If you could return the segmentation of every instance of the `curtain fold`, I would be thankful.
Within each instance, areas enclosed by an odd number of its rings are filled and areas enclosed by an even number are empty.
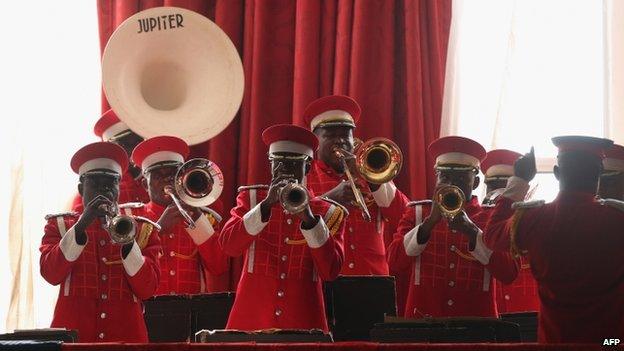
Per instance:
[[[217,23],[229,36],[241,55],[245,71],[245,92],[239,115],[225,131],[210,141],[193,147],[193,155],[207,157],[217,163],[225,173],[226,186],[222,197],[226,210],[233,206],[238,185],[266,183],[270,177],[266,155],[267,150],[259,135],[264,128],[277,123],[292,123],[303,125],[302,113],[308,103],[321,96],[332,94],[346,94],[356,99],[363,108],[362,118],[355,135],[363,139],[378,136],[388,137],[398,143],[405,156],[404,168],[396,182],[405,193],[417,199],[429,197],[433,185],[432,162],[426,155],[426,146],[439,135],[447,47],[451,13],[451,0],[278,0],[272,1],[246,0],[98,0],[100,37],[102,51],[113,30],[129,16],[138,11],[156,6],[178,6],[199,12]],[[234,287],[241,261],[234,261],[232,275],[215,278],[212,283],[215,290]],[[103,96],[103,110],[109,106]]]
[[[20,157],[18,161],[13,166],[11,172],[11,206],[9,214],[8,237],[10,270],[13,279],[6,322],[6,330],[12,330],[22,328],[27,328],[33,325],[34,321],[33,298],[33,280],[32,257],[30,247],[30,233],[24,230],[23,224],[24,212],[24,198],[23,194],[24,172],[23,157]]]

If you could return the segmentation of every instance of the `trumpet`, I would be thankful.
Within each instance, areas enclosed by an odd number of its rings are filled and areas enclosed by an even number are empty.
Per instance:
[[[306,188],[302,185],[296,182],[291,182],[286,185],[280,189],[279,196],[279,200],[284,210],[291,214],[295,214],[303,211],[309,202],[309,196]]]
[[[434,195],[434,200],[438,205],[440,210],[443,217],[450,221],[462,211],[466,201],[465,193],[458,187],[453,185],[446,185],[437,189]]]
[[[131,216],[116,214],[118,213],[118,209],[116,205],[109,207],[104,205],[107,213],[102,221],[102,226],[109,234],[113,242],[122,245],[130,243],[135,239],[136,235],[137,221]]]
[[[164,192],[169,195],[183,217],[188,226],[192,229],[196,227],[195,223],[189,213],[184,209],[183,204],[193,207],[202,207],[207,206],[214,202],[221,194],[223,187],[223,174],[216,164],[206,159],[200,158],[196,158],[186,162],[179,167],[174,178],[173,186],[166,186]]]

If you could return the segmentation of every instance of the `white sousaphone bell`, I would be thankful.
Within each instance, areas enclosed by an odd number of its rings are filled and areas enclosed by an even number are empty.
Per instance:
[[[198,144],[213,138],[225,129],[235,117],[242,100],[244,88],[244,74],[241,60],[235,47],[227,35],[213,22],[204,16],[189,10],[175,7],[156,7],[138,13],[125,20],[112,34],[105,48],[102,60],[102,80],[104,92],[111,107],[122,121],[126,123],[131,130],[145,138],[166,135],[178,136],[190,145]],[[207,206],[218,198],[223,188],[223,174],[212,161],[195,159],[186,163],[179,171],[173,191],[182,201],[193,207]]]
[[[112,109],[133,131],[146,138],[162,135],[174,135],[184,140],[190,145],[201,143],[215,136],[225,129],[234,118],[240,106],[244,88],[244,77],[242,65],[238,52],[229,38],[216,24],[200,14],[185,9],[173,7],[157,7],[140,12],[128,18],[115,30],[105,48],[102,60],[102,78],[104,91]]]

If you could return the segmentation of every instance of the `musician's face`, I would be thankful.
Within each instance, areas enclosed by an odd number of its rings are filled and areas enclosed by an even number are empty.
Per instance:
[[[166,186],[173,186],[173,184],[178,167],[174,165],[169,165],[167,166],[157,167],[145,173],[145,177],[142,181],[149,195],[151,201],[162,206],[166,206],[172,203],[172,199],[164,190]]]
[[[461,189],[468,200],[472,197],[472,191],[478,187],[479,183],[479,178],[476,172],[472,170],[436,170],[437,180],[436,188],[445,184],[448,185],[455,185]]]
[[[488,193],[495,190],[505,188],[507,184],[507,178],[499,178],[497,179],[488,180],[484,181],[484,182],[486,186],[486,193]]]
[[[104,174],[87,174],[82,175],[78,186],[78,190],[82,197],[83,205],[84,207],[95,198],[100,195],[104,196],[114,202],[118,202],[119,190],[119,176],[116,176]]]
[[[271,159],[271,173],[273,178],[280,176],[284,176],[288,178],[296,179],[300,183],[302,182],[304,177],[309,170],[309,165],[310,161],[299,158],[298,159],[288,158],[294,156],[296,157],[300,155],[289,153],[284,152],[275,153],[275,157]]]
[[[335,147],[341,148],[349,152],[353,152],[353,146],[354,142],[353,137],[353,128],[346,126],[336,126],[334,127],[317,128],[313,131],[317,136],[319,140],[318,158],[328,165],[338,173],[343,173],[344,169],[343,164],[333,151]]]
[[[133,132],[128,133],[119,138],[114,138],[109,141],[120,146],[125,150],[129,158],[133,151],[138,144],[144,140],[141,136]],[[128,170],[135,179],[140,175],[141,171],[140,167],[136,166],[131,161]]]
[[[598,194],[601,198],[605,199],[609,198],[619,200],[624,200],[624,173],[618,173],[611,175],[604,175],[600,178],[598,190]]]

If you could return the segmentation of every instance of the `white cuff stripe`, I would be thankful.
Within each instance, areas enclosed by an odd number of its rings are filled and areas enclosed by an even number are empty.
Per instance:
[[[392,181],[383,184],[374,192],[372,194],[375,201],[378,206],[382,208],[386,208],[390,206],[395,197],[397,188]]]
[[[66,233],[62,238],[59,245],[62,252],[66,260],[70,262],[73,262],[78,259],[83,250],[86,245],[86,243],[83,245],[79,245],[76,241],[76,236],[74,228],[72,226]]]
[[[143,265],[145,261],[145,259],[142,254],[141,250],[135,240],[131,250],[125,259],[122,259],[123,265],[126,272],[131,278],[136,275]]]
[[[417,256],[421,254],[425,249],[428,243],[422,244],[418,244],[417,239],[417,235],[420,225],[420,224],[411,230],[404,236],[403,241],[404,247],[407,255],[411,257]]]
[[[513,176],[508,179],[506,188],[503,193],[503,196],[512,200],[515,202],[524,200],[524,196],[525,197],[529,189],[529,183],[519,177]]]
[[[476,238],[476,243],[475,250],[470,252],[478,261],[484,265],[488,265],[492,252],[485,244],[483,240],[483,234],[481,230],[480,230]]]
[[[206,215],[202,214],[195,222],[196,227],[194,229],[187,227],[186,230],[189,235],[193,241],[196,245],[200,245],[207,241],[215,232],[214,229]]]
[[[309,247],[314,249],[318,248],[322,246],[326,243],[329,238],[329,230],[326,225],[322,218],[318,217],[318,222],[312,229],[306,230],[301,228],[301,231]]]
[[[266,223],[262,222],[262,217],[261,213],[260,204],[258,204],[243,216],[243,221],[246,231],[251,235],[256,235],[260,233],[268,223],[268,220]]]

